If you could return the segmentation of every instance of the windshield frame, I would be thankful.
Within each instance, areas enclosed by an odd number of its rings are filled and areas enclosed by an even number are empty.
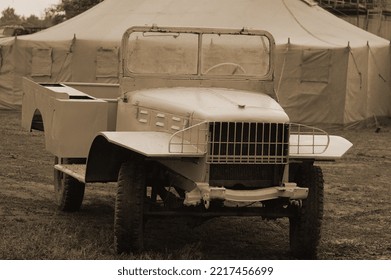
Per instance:
[[[160,27],[154,26],[150,27],[142,26],[136,26],[128,29],[124,34],[122,40],[121,54],[122,66],[122,72],[125,77],[163,77],[185,79],[203,79],[207,80],[214,79],[245,80],[270,80],[273,78],[274,66],[274,62],[275,42],[273,37],[269,32],[261,30],[231,29],[196,28],[174,27]],[[128,53],[129,49],[128,47],[130,35],[135,32],[143,32],[148,33],[152,32],[161,33],[175,33],[194,34],[198,36],[197,70],[197,74],[183,74],[161,73],[138,73],[132,72],[128,66],[129,60]],[[205,34],[232,35],[265,36],[268,40],[269,62],[268,68],[265,75],[215,75],[202,73],[202,59],[203,35]]]

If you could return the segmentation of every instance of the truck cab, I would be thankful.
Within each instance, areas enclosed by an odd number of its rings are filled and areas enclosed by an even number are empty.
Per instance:
[[[117,191],[114,222],[114,240],[117,253],[143,251],[143,226],[148,218],[166,216],[187,216],[207,219],[222,216],[258,216],[269,219],[289,218],[290,248],[296,258],[315,258],[319,239],[323,210],[323,177],[321,168],[313,164],[317,161],[330,161],[340,158],[351,146],[350,142],[340,137],[328,135],[325,131],[310,126],[292,123],[278,101],[278,96],[274,89],[274,67],[275,45],[272,34],[262,30],[197,28],[144,26],[130,28],[122,35],[120,85],[114,89],[107,85],[64,84],[44,85],[25,79],[22,124],[27,129],[40,127],[45,130],[46,146],[55,156],[55,191],[60,211],[77,211],[81,206],[86,185],[99,182],[117,182]],[[108,94],[98,94],[106,88]]]

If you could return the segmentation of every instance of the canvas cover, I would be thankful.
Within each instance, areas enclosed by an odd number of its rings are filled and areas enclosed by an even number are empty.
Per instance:
[[[276,94],[293,122],[307,123],[348,124],[377,116],[391,116],[391,53],[390,42],[356,27],[330,14],[311,1],[295,0],[106,0],[80,15],[56,26],[31,35],[0,39],[0,106],[14,108],[20,106],[22,97],[21,80],[24,75],[37,81],[50,82],[72,81],[78,82],[117,83],[119,72],[119,49],[122,36],[126,29],[133,26],[156,26],[185,27],[241,28],[266,30],[274,36],[277,48],[275,78]]]

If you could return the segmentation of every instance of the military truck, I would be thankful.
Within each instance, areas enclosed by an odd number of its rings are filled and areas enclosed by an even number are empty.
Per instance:
[[[138,252],[144,249],[143,232],[147,219],[169,216],[184,216],[206,219],[223,216],[258,216],[266,219],[289,218],[290,249],[295,258],[315,258],[319,241],[323,211],[323,177],[321,168],[315,165],[314,161],[330,161],[340,158],[352,145],[349,141],[316,128],[293,123],[278,102],[278,97],[274,89],[274,69],[275,43],[272,35],[265,31],[249,30],[144,26],[130,28],[122,35],[120,85],[76,83],[40,84],[25,78],[22,117],[22,125],[26,130],[36,129],[45,131],[46,149],[54,155],[54,188],[59,209],[63,211],[76,211],[80,209],[86,186],[93,183],[117,182],[114,222],[114,242],[117,253]]]

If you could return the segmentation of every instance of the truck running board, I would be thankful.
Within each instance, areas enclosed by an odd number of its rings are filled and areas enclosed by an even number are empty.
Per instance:
[[[85,183],[86,165],[84,164],[56,164],[54,167],[55,169],[68,175],[83,183]]]

